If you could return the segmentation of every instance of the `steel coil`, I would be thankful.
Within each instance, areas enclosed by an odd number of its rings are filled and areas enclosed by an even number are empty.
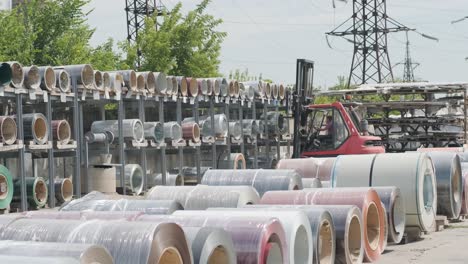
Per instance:
[[[135,221],[137,217],[146,214],[141,211],[92,211],[88,210],[80,211],[43,211],[31,211],[25,212],[18,218],[41,219],[69,220],[118,220]]]
[[[199,88],[198,94],[204,95],[208,95],[209,93],[208,83],[206,79],[199,79],[197,80],[198,84],[198,90]]]
[[[463,176],[463,189],[462,198],[461,215],[467,215],[468,213],[468,172],[463,168],[463,164],[462,166]]]
[[[58,143],[63,144],[67,144],[70,142],[71,138],[71,128],[67,120],[52,120],[51,124],[52,126],[53,139],[57,141]]]
[[[61,179],[56,179],[54,180],[54,184],[55,196],[58,202],[61,203],[67,202],[72,200],[73,196],[73,185],[72,181],[68,178],[63,178]]]
[[[197,97],[200,89],[199,87],[198,80],[195,78],[191,77],[189,78],[185,78],[185,79],[187,83],[187,95],[191,97]]]
[[[6,116],[0,116],[0,135],[2,144],[11,145],[15,143],[17,139],[17,126],[16,122],[12,117]]]
[[[204,227],[182,227],[187,237],[187,239],[190,243],[194,259],[194,263],[206,264],[217,263],[233,264],[237,263],[234,243],[229,233],[220,228]]]
[[[293,211],[273,210],[258,208],[252,210],[243,208],[235,209],[213,208],[206,211],[200,211],[199,214],[204,215],[213,215],[211,216],[221,215],[228,216],[251,217],[267,215],[271,217],[275,217],[279,219],[285,231],[285,232],[289,247],[289,251],[290,263],[312,263],[314,258],[313,253],[313,248],[312,233],[310,223],[306,215],[302,212],[297,210]],[[182,212],[177,215],[184,215]]]
[[[210,122],[206,122],[206,120],[201,120],[200,118],[199,122],[198,127],[199,125],[200,134],[201,136],[206,137],[213,136],[213,134]],[[182,125],[186,125],[185,124],[189,125],[196,124],[195,119],[196,118],[186,118],[182,121]]]
[[[15,256],[36,257],[40,258],[47,257],[67,257],[78,260],[81,264],[91,264],[95,263],[106,264],[113,264],[114,262],[112,257],[106,248],[98,245],[84,244],[51,243],[51,242],[46,243],[42,242],[22,241],[2,240],[0,243],[0,255],[7,256]]]
[[[110,92],[111,86],[112,86],[110,74],[107,72],[102,72],[103,80],[103,87],[104,91]]]
[[[124,139],[131,140],[138,142],[143,142],[144,138],[144,127],[142,122],[138,119],[122,119],[123,126],[123,130],[122,132]],[[119,131],[118,120],[107,120],[103,121],[94,121],[91,126],[91,133],[100,133],[111,132],[114,136],[119,137]]]
[[[196,143],[200,142],[201,138],[201,134],[199,126],[197,123],[183,123],[182,126],[182,131],[183,137],[185,140],[189,140],[195,143]]]
[[[437,203],[436,180],[432,160],[424,153],[402,153],[400,154],[360,155],[355,155],[339,156],[336,160],[331,181],[332,186],[341,186],[354,187],[371,186],[376,187],[395,186],[399,188],[403,197],[406,210],[406,227],[414,227],[418,228],[422,231],[427,232],[431,230],[434,222],[437,208]]]
[[[259,133],[260,133],[258,121],[257,120],[247,119],[246,120],[242,120],[242,124],[243,134],[246,136],[253,137],[251,138],[256,138]]]
[[[437,210],[438,214],[444,215],[451,219],[457,219],[460,215],[462,200],[462,182],[463,184],[462,175],[461,164],[459,156],[455,153],[445,152],[429,152],[428,155],[433,161],[435,171],[437,186]]]
[[[152,140],[156,143],[160,143],[164,142],[164,125],[159,122],[145,122],[144,125],[144,131],[145,139]]]
[[[166,140],[167,141],[178,141],[182,139],[183,134],[182,127],[176,122],[166,122],[168,123],[164,123],[164,136]]]
[[[175,77],[177,81],[177,92],[176,94],[183,96],[187,96],[188,94],[188,83],[186,77],[180,76],[176,76],[178,77]]]
[[[23,68],[24,76],[24,86],[28,89],[36,90],[40,88],[41,81],[41,77],[40,72],[38,67],[34,65],[31,65],[33,66]]]
[[[400,243],[404,235],[406,218],[405,211],[404,199],[401,193],[399,188],[395,187],[372,187],[378,193],[386,211],[387,216],[388,230],[388,242],[395,243]]]
[[[221,87],[222,79],[220,78],[213,78],[209,79],[211,80],[213,86],[212,95],[217,96],[219,96],[221,92]]]
[[[43,90],[49,91],[53,91],[55,89],[56,85],[56,75],[52,67],[48,66],[41,66],[43,67],[39,67],[39,72],[41,80],[40,88]]]
[[[332,217],[328,211],[318,206],[276,205],[247,205],[241,209],[252,210],[285,211],[301,211],[306,215],[309,221],[312,234],[313,248],[314,256],[313,263],[322,264],[330,264],[335,263],[335,245],[336,241],[335,236],[335,230]]]
[[[47,143],[49,138],[49,129],[46,118],[43,114],[39,113],[33,114],[23,114],[23,120],[24,140],[32,140],[35,144],[42,145]],[[15,118],[16,121],[16,115]]]
[[[10,83],[12,79],[12,70],[9,63],[0,63],[0,84],[1,86],[10,84]]]
[[[264,82],[263,83],[264,93],[266,98],[269,99],[271,99],[272,95],[272,92],[270,83]]]
[[[230,97],[234,98],[236,94],[236,82],[235,80],[231,80],[229,81],[228,82],[228,94],[226,94]]]
[[[127,91],[137,92],[138,83],[137,76],[136,72],[132,70],[126,70],[122,71],[117,71],[113,73],[117,73],[121,76],[122,76],[123,81],[122,84],[122,90],[121,92],[129,92]],[[123,89],[124,88],[125,86],[125,89]]]
[[[362,212],[364,231],[364,256],[367,261],[375,261],[379,258],[386,242],[385,231],[385,215],[383,209],[382,204],[378,195],[373,189],[367,188],[343,188],[339,189],[311,189],[298,192],[284,191],[274,191],[265,193],[260,202],[262,204],[295,204],[334,205],[354,205],[360,208]]]
[[[281,100],[285,99],[286,95],[286,93],[285,88],[283,84],[280,84],[279,87],[278,92],[278,96],[280,100]]]
[[[196,186],[156,186],[149,190],[146,196],[146,199],[153,200],[174,200],[180,203],[185,210],[203,210],[212,207],[217,207],[236,208],[243,205],[250,204],[256,204],[259,200],[258,194],[254,188],[249,186],[210,186],[198,185]]]
[[[131,222],[121,221],[104,221],[94,220],[85,222],[73,220],[53,220],[41,221],[26,219],[20,219],[11,223],[5,228],[0,236],[2,240],[8,239],[22,241],[28,241],[32,240],[44,242],[59,242],[101,245],[108,249],[116,263],[139,263],[143,264],[150,263],[191,263],[190,249],[187,244],[183,231],[178,225],[169,223],[158,224],[148,223],[140,223],[137,225]]]
[[[13,178],[10,172],[5,166],[1,165],[0,166],[0,209],[10,208],[9,207],[14,195],[14,189]]]
[[[109,144],[113,142],[115,138],[113,133],[111,132],[99,133],[95,133],[89,132],[85,134],[85,140],[89,143],[109,143]]]
[[[253,90],[254,96],[256,98],[262,98],[264,97],[264,93],[262,83],[261,81],[250,81],[246,82],[242,82],[242,83],[245,87],[249,86],[248,87]]]
[[[137,164],[126,164],[124,169],[125,177],[124,176],[125,181],[124,186],[122,184],[121,187],[125,187],[129,192],[135,195],[140,195],[143,191],[143,170],[141,166]],[[120,170],[116,170],[116,178],[120,180]]]
[[[217,165],[218,169],[222,169],[245,170],[246,168],[246,163],[244,155],[241,153],[230,153],[224,152],[220,154]],[[228,158],[229,155],[229,160]]]
[[[145,77],[143,75],[136,73],[137,83],[136,91],[133,92],[143,93],[145,91],[146,83]]]
[[[229,122],[229,133],[231,137],[237,140],[238,140],[242,138],[242,126],[240,122],[241,121],[236,121],[232,122]]]
[[[330,180],[331,176],[331,172],[336,158],[305,158],[303,159],[284,159],[280,160],[277,166],[278,169],[293,169],[297,171],[302,177],[307,178],[317,178],[322,181],[326,181]]]
[[[55,78],[54,80],[56,80],[54,86],[54,88],[48,91],[51,91],[55,89],[56,88],[58,88],[60,92],[64,92],[65,93],[70,91],[71,90],[70,85],[71,87],[71,81],[69,73],[67,71],[58,69],[60,70],[54,70]]]
[[[273,99],[277,99],[279,94],[279,86],[276,84],[271,84],[272,96]]]
[[[156,89],[156,79],[154,73],[150,71],[146,72],[141,72],[137,73],[137,75],[141,75],[143,77],[145,85],[145,87],[144,89],[151,94],[154,94]]]
[[[205,79],[207,85],[207,89],[206,96],[209,96],[214,95],[214,92],[216,80],[214,79],[206,78],[208,79]],[[219,83],[218,86],[219,88]]]
[[[252,263],[289,263],[288,248],[283,227],[277,218],[267,216],[243,217],[227,216],[219,215],[215,216],[209,215],[200,215],[196,212],[207,212],[205,211],[177,211],[171,216],[149,216],[143,215],[137,218],[137,221],[150,222],[171,222],[176,223],[184,228],[191,227],[200,227],[221,228],[228,232],[232,238],[237,257],[237,263],[243,264]]]
[[[68,72],[71,78],[75,78],[78,85],[82,85],[84,89],[94,89],[94,70],[92,66],[88,64],[84,64],[80,65],[71,65],[54,67],[54,70],[58,70],[62,69]]]
[[[239,83],[240,97],[244,100],[246,100],[253,101],[255,97],[255,89],[251,86],[247,84],[243,83]]]
[[[175,173],[183,175],[184,181],[184,185],[194,185],[198,184],[198,175],[197,168],[195,167],[183,167],[181,172],[180,173],[177,169],[175,172]],[[209,169],[211,169],[211,167],[200,167],[200,175],[203,176],[205,172]]]
[[[153,73],[155,80],[155,92],[154,90],[155,95],[162,95],[166,94],[168,88],[168,84],[166,74],[162,72],[153,72]]]
[[[48,194],[48,189],[47,184],[43,178],[39,177],[25,177],[25,181],[27,196],[27,201],[31,208],[40,208],[45,206],[47,202]],[[14,193],[13,202],[21,202],[21,181],[18,179],[14,179]]]
[[[98,70],[95,70],[94,73],[94,89],[101,91],[105,90],[104,89],[104,85],[103,74],[101,71]]]
[[[110,95],[114,95],[121,94],[122,92],[122,88],[125,82],[124,81],[123,77],[120,73],[116,72],[110,72],[109,74],[111,82]]]
[[[218,138],[223,138],[227,137],[228,129],[228,122],[227,118],[225,114],[218,114],[214,115],[214,136]],[[200,117],[200,120],[203,120],[208,123],[211,128],[211,117],[207,116],[209,117]]]
[[[222,78],[218,78],[220,88],[220,92],[219,95],[223,97],[225,97],[229,95],[229,84],[227,80],[228,79]]]
[[[201,184],[212,186],[237,186],[248,185],[254,187],[261,197],[266,191],[283,190],[298,190],[302,189],[302,182],[300,176],[293,170],[266,170],[261,169],[257,170],[208,170],[204,175],[202,179]]]
[[[13,87],[16,88],[22,88],[24,81],[24,73],[22,65],[18,62],[12,61],[6,63],[9,64],[11,71],[11,80],[9,84]]]
[[[184,182],[184,178],[182,175],[178,174],[174,174],[166,173],[166,186],[181,186],[185,185]],[[154,177],[152,181],[152,186],[163,185],[162,183],[163,175],[161,174],[154,174]]]

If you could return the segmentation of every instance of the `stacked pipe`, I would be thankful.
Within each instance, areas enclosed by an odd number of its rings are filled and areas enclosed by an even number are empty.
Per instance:
[[[146,196],[146,199],[151,200],[174,200],[178,202],[187,210],[203,210],[212,207],[221,207],[236,208],[243,205],[259,203],[259,196],[257,192],[253,187],[247,186],[210,186],[198,185],[196,186],[156,186],[149,190]]]
[[[265,170],[262,169],[258,170],[208,170],[204,175],[202,179],[201,184],[212,186],[237,186],[248,185],[254,187],[261,197],[266,191],[283,190],[298,190],[302,189],[302,182],[300,176],[293,170]]]
[[[299,191],[273,191],[265,193],[260,202],[262,204],[292,204],[315,205],[353,205],[361,208],[364,231],[363,241],[364,245],[364,258],[368,261],[373,262],[379,259],[386,243],[385,230],[386,229],[385,222],[386,215],[379,197],[375,190],[369,188],[365,189],[360,189],[342,188],[340,189],[318,189]]]

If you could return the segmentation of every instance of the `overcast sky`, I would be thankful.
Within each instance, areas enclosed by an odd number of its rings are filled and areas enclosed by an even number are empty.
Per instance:
[[[293,83],[295,79],[295,62],[297,58],[306,58],[316,61],[315,84],[325,87],[334,86],[338,75],[348,76],[352,55],[352,44],[338,38],[330,40],[334,49],[330,49],[326,42],[324,33],[332,30],[351,15],[352,0],[348,0],[348,4],[337,2],[337,9],[332,9],[332,0],[213,0],[209,7],[208,12],[224,20],[224,24],[218,30],[229,33],[222,46],[221,63],[221,73],[228,75],[230,70],[248,68],[250,73],[255,74],[262,73],[264,77],[278,82]],[[409,27],[413,27],[426,34],[438,37],[441,42],[436,42],[425,39],[414,33],[410,34],[412,59],[422,64],[415,72],[416,77],[431,81],[468,81],[468,61],[464,61],[468,54],[468,20],[451,26],[451,21],[468,15],[468,0],[387,0],[388,15]],[[95,10],[89,17],[89,23],[97,29],[93,39],[94,46],[111,37],[119,41],[125,39],[127,33],[125,11],[125,0],[93,0],[89,6]],[[405,36],[403,32],[389,35],[389,47],[391,63],[394,64],[404,59],[405,43]],[[199,0],[182,0],[184,12],[193,8]],[[402,77],[403,67],[395,67],[394,72],[395,77]],[[161,0],[169,8],[173,7],[178,0]]]

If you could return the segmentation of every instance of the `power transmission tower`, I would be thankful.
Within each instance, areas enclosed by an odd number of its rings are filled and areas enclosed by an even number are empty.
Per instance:
[[[354,53],[349,77],[348,86],[352,83],[361,84],[372,82],[380,83],[388,81],[393,81],[393,74],[388,51],[387,38],[388,33],[413,30],[387,16],[386,0],[353,0],[353,16],[347,20],[331,32],[325,33],[330,36],[339,36],[354,44]],[[349,27],[348,23],[352,23]],[[352,37],[353,39],[347,38]]]
[[[127,40],[131,43],[136,43],[138,36],[139,32],[144,29],[145,23],[145,18],[152,15],[156,13],[156,17],[162,16],[166,10],[165,6],[163,5],[161,0],[126,0],[126,8],[125,8],[127,19]],[[140,59],[141,53],[138,48],[138,58],[137,63],[139,68],[140,64]],[[156,20],[156,27],[158,25]]]
[[[406,32],[406,48],[405,57],[404,61],[401,62],[396,64],[395,66],[399,65],[403,65],[404,69],[403,78],[403,82],[415,82],[414,71],[416,68],[420,66],[420,63],[414,62],[413,61],[410,54],[410,43],[409,39],[408,32]]]

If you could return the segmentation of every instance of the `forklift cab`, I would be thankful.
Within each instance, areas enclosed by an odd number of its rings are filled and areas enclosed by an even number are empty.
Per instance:
[[[341,114],[335,107],[328,105],[328,107],[320,107],[308,108],[305,112],[306,118],[302,119],[307,122],[304,130],[306,138],[303,151],[307,152],[332,151],[337,149],[350,137],[350,133]]]

